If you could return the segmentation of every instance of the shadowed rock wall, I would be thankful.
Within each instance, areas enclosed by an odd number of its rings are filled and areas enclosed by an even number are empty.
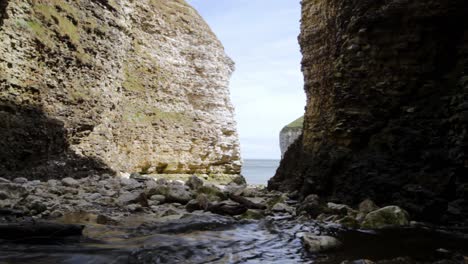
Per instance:
[[[334,198],[339,201],[354,204],[366,198],[374,199],[379,204],[396,204],[404,206],[416,219],[457,224],[466,220],[468,215],[468,159],[467,155],[468,83],[468,2],[461,0],[372,1],[304,0],[302,4],[302,22],[300,40],[303,56],[303,69],[307,102],[303,137],[290,148],[275,176],[269,183],[269,189],[295,190],[299,188],[303,196],[312,193]]]

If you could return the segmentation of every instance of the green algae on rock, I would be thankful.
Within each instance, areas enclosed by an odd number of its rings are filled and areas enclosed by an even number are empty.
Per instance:
[[[141,1],[115,0],[110,1],[32,0],[10,0],[1,4],[0,31],[0,120],[0,148],[0,176],[12,178],[19,176],[42,178],[82,177],[93,172],[138,172],[148,174],[177,174],[193,173],[213,175],[240,174],[240,152],[233,107],[229,97],[228,82],[234,67],[232,60],[227,57],[220,42],[196,11],[184,1],[145,0]]]

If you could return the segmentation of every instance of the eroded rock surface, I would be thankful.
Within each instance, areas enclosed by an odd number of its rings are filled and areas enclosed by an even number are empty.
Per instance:
[[[45,178],[60,178],[70,176],[88,176],[93,168],[99,172],[114,171],[154,173],[202,173],[237,174],[240,170],[240,154],[233,107],[229,99],[228,81],[235,65],[226,55],[221,44],[197,12],[183,0],[168,1],[158,0],[131,1],[125,0],[94,1],[36,0],[10,0],[0,2],[0,149],[0,175],[9,178],[19,176]]]
[[[423,1],[372,1],[304,0],[302,4],[302,22],[300,40],[303,56],[302,62],[307,100],[303,138],[294,144],[286,154],[276,175],[269,183],[269,189],[290,190],[301,190],[303,198],[311,193],[331,197],[343,203],[354,205],[369,197],[381,206],[395,203],[409,212],[411,216],[421,220],[457,224],[466,221],[468,214],[467,148],[468,80],[468,24],[465,19],[468,14],[468,3],[462,0],[450,1],[437,0]]]

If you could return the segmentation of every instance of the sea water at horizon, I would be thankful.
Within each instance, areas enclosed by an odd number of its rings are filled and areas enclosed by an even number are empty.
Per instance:
[[[266,185],[269,179],[273,177],[279,165],[280,160],[265,159],[245,159],[243,161],[242,174],[245,178],[248,184],[262,184]]]

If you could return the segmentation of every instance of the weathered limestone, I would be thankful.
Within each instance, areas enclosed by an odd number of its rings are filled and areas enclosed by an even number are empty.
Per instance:
[[[160,0],[129,1],[121,0],[92,1],[88,0],[7,0],[0,3],[0,150],[0,176],[12,178],[18,175],[47,178],[89,175],[89,170],[153,173],[177,173],[236,174],[240,172],[240,153],[233,108],[229,97],[228,82],[235,65],[226,55],[221,44],[197,12],[183,0],[166,1]]]
[[[302,117],[284,127],[280,132],[280,144],[281,156],[284,157],[284,155],[290,146],[299,138],[302,133],[303,125],[303,117]]]

